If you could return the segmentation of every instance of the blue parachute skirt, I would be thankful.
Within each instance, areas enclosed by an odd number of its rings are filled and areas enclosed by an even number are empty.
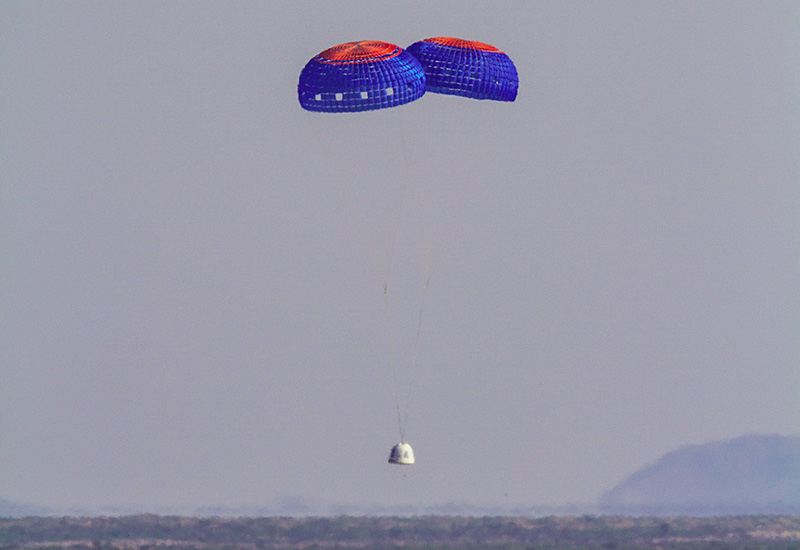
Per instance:
[[[426,92],[426,76],[418,60],[397,45],[376,41],[362,41],[338,45],[322,52],[310,60],[301,72],[298,85],[298,98],[302,107],[310,111],[336,113],[366,111],[399,106],[420,98]]]
[[[408,47],[407,51],[419,60],[425,71],[427,80],[427,91],[444,94],[457,95],[477,99],[486,99],[502,101],[514,101],[517,95],[519,82],[518,75],[515,65],[505,53],[492,46],[478,42],[446,37],[436,37],[417,42]]]

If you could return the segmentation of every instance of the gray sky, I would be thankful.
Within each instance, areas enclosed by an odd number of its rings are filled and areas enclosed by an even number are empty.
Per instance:
[[[455,502],[504,507],[591,501],[631,472],[678,446],[757,432],[800,434],[799,332],[800,10],[796,2],[441,2],[291,2],[5,2],[0,5],[0,237],[2,241],[0,361],[0,497],[53,506],[133,506],[403,504],[434,505]],[[374,38],[400,44],[442,35],[482,41],[504,49],[517,64],[521,83],[516,103],[483,102],[431,94],[405,107],[340,117],[304,112],[296,100],[297,75],[313,54],[341,42]],[[388,450],[398,437],[391,363],[394,356],[403,379],[408,370],[423,282],[416,251],[440,250],[427,295],[407,433],[419,461],[411,469],[387,466]],[[389,288],[395,354],[389,351],[382,292],[373,267],[397,230]]]

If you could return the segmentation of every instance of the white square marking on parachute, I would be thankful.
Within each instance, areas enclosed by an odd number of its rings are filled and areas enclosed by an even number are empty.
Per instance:
[[[321,101],[321,98],[322,100],[321,94],[316,94],[315,96],[315,100],[317,101]]]
[[[362,99],[367,99],[368,97],[368,92],[364,91],[363,90],[360,94]]]
[[[337,101],[341,101],[343,98],[343,93],[337,93],[336,92],[335,97]]]
[[[386,95],[389,96],[393,95],[394,91],[392,87],[390,87],[386,89]]]

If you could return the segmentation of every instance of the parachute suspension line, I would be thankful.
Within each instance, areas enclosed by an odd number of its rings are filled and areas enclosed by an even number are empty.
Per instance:
[[[390,361],[393,378],[393,382],[398,425],[401,442],[404,442],[404,428],[402,420],[399,393],[396,353],[393,338],[393,333],[389,307],[388,290],[387,283],[385,280],[382,287],[383,288],[385,307],[385,322],[388,338]]]
[[[412,168],[417,160],[412,148],[415,141],[411,138],[419,132],[412,130],[412,125],[416,131],[419,124],[410,124],[408,116],[399,116],[400,148],[401,180],[398,185],[402,189],[404,201],[409,201],[410,188],[415,176]],[[409,413],[410,394],[413,383],[414,365],[415,367],[420,332],[422,309],[420,309],[420,315],[410,369],[404,379],[404,384],[408,385],[401,389],[396,367],[397,363],[395,359],[393,371],[400,440],[401,444],[407,440],[405,436]],[[405,402],[404,409],[401,413],[401,394],[405,388]],[[399,232],[399,219],[396,219],[395,238]],[[388,314],[388,294],[387,296],[387,316]],[[427,288],[427,281],[423,287]],[[424,302],[424,289],[423,291],[423,304]]]
[[[426,292],[428,287],[429,279],[426,279],[423,288],[422,295],[418,317],[417,329],[413,348],[411,365],[409,373],[409,381],[407,391],[405,398],[405,408],[403,416],[403,420],[401,426],[401,440],[404,440],[405,429],[407,425],[410,407],[410,400],[413,381],[413,376],[417,363],[420,339],[423,315]]]

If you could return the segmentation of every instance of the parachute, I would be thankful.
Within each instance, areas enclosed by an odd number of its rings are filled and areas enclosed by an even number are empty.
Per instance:
[[[364,111],[387,108],[405,104],[420,98],[425,92],[426,81],[425,74],[418,60],[396,45],[378,41],[360,41],[337,45],[322,52],[310,60],[301,72],[298,87],[299,102],[304,109],[311,111],[336,113]]]
[[[326,49],[309,60],[300,73],[297,89],[299,104],[307,111],[329,113],[350,113],[386,109],[413,102],[421,98],[427,91],[479,99],[514,101],[518,91],[518,77],[516,68],[508,56],[496,48],[483,43],[447,37],[436,37],[414,43],[406,50],[388,42],[374,41],[349,42]],[[392,364],[400,441],[391,450],[388,463],[408,466],[414,463],[413,448],[404,440],[412,385],[409,379],[405,399],[405,415],[401,411],[401,399],[389,311],[388,284],[388,271],[391,265],[391,248],[395,244],[392,236],[389,252],[380,259],[384,270],[378,269],[385,300],[385,315]],[[413,373],[417,360],[425,295],[431,275],[433,260],[429,260],[424,279],[409,374]]]
[[[426,91],[437,93],[456,95],[477,99],[487,99],[501,101],[514,101],[517,95],[519,81],[516,67],[507,54],[488,44],[449,37],[435,37],[416,42],[406,49],[418,60],[424,69],[427,81]]]

